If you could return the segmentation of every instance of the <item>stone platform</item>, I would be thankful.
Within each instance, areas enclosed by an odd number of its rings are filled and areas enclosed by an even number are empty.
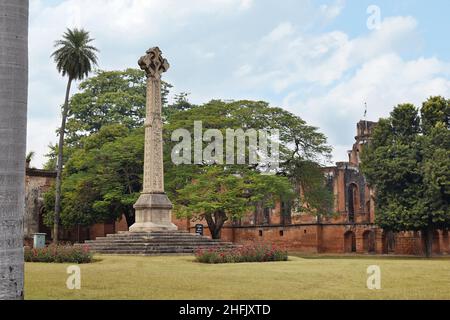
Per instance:
[[[95,240],[87,240],[84,245],[88,245],[91,250],[96,253],[107,254],[149,255],[178,254],[191,254],[201,249],[218,248],[230,249],[238,246],[230,242],[224,242],[220,240],[214,240],[204,236],[201,236],[183,231],[153,231],[151,232],[120,232],[116,234],[109,234],[105,237],[99,237]],[[78,244],[79,247],[84,244]]]

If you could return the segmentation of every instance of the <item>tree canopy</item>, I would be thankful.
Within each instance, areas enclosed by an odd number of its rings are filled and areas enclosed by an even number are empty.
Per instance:
[[[121,124],[103,126],[100,131],[82,139],[83,147],[72,150],[71,156],[67,162],[64,171],[64,178],[62,188],[63,197],[61,218],[64,225],[69,226],[79,224],[88,225],[98,222],[102,222],[120,218],[124,214],[129,224],[133,222],[134,211],[133,206],[139,196],[142,186],[142,176],[144,141],[143,129],[131,130]],[[46,194],[46,209],[51,209],[52,191]],[[48,210],[47,219],[51,219],[52,211]]]
[[[447,229],[450,225],[450,212],[449,208],[450,192],[450,107],[450,101],[440,97],[432,97],[424,102],[420,111],[412,104],[401,104],[394,108],[389,118],[381,119],[374,131],[372,140],[368,148],[362,154],[362,169],[369,183],[376,188],[376,222],[384,229],[395,231],[422,231],[426,236],[426,254],[431,255],[432,236],[435,229]]]
[[[137,69],[127,69],[123,71],[97,71],[94,76],[82,82],[79,87],[80,91],[71,98],[70,103],[70,112],[68,118],[67,128],[68,134],[68,142],[78,142],[79,138],[99,131],[103,126],[111,124],[122,124],[130,129],[141,127],[145,118],[146,90],[146,77],[144,71]],[[171,85],[164,82],[162,84],[162,102],[165,107],[167,104],[167,98]]]
[[[278,199],[286,199],[290,200],[294,197],[292,186],[287,178],[276,176],[262,175],[254,171],[248,170],[246,171],[231,169],[219,166],[204,166],[193,178],[193,182],[185,185],[182,189],[178,190],[178,196],[176,199],[176,209],[179,216],[190,217],[204,218],[214,239],[220,239],[221,230],[225,222],[229,220],[236,220],[241,218],[247,213],[255,211],[257,204],[266,207],[273,207]]]
[[[186,92],[175,96],[175,103],[169,104],[166,99],[170,85],[165,85],[163,113],[164,117],[164,152],[165,190],[176,206],[176,213],[181,217],[205,219],[213,234],[219,235],[223,222],[237,218],[252,210],[256,203],[271,206],[279,198],[291,199],[300,192],[294,192],[295,186],[301,186],[305,191],[304,196],[311,199],[311,213],[324,213],[324,201],[332,204],[332,197],[326,189],[319,162],[329,158],[330,147],[326,144],[326,137],[315,128],[306,124],[301,118],[283,109],[269,106],[266,102],[245,100],[228,102],[217,100],[198,106],[189,103]],[[100,72],[80,85],[81,91],[71,99],[71,112],[68,124],[69,149],[64,173],[62,218],[65,225],[86,224],[113,219],[125,214],[129,225],[133,223],[134,215],[133,205],[137,199],[142,188],[144,131],[141,127],[145,116],[145,78],[141,71],[129,69],[124,71]],[[275,176],[262,175],[254,165],[225,165],[208,163],[175,165],[171,158],[171,151],[177,142],[172,141],[172,135],[175,130],[183,128],[193,135],[194,121],[201,121],[203,130],[216,129],[224,133],[228,129],[280,130],[280,166]],[[51,216],[51,197],[47,197],[47,207]],[[202,147],[209,143],[203,140]]]
[[[190,108],[172,115],[165,128],[165,147],[166,191],[178,206],[177,214],[180,216],[206,219],[212,234],[220,235],[220,230],[216,230],[217,226],[221,227],[225,221],[241,218],[244,214],[254,210],[255,206],[273,207],[274,201],[283,197],[288,201],[295,201],[295,210],[306,211],[311,214],[329,215],[334,196],[326,186],[319,162],[329,158],[330,147],[326,143],[326,137],[299,117],[283,109],[270,106],[267,102],[243,100],[230,102],[213,100],[206,104]],[[202,121],[203,130],[212,129],[220,130],[224,139],[224,145],[227,144],[225,129],[279,130],[280,158],[279,168],[275,176],[260,175],[257,167],[249,165],[190,165],[175,166],[170,160],[170,151],[174,145],[170,138],[173,131],[179,128],[184,128],[194,135],[194,121]],[[213,199],[222,199],[225,205],[227,198],[236,198],[240,204],[234,212],[219,205],[214,213],[208,203],[218,202]],[[226,184],[229,180],[220,178],[231,175],[230,179],[236,183],[235,190],[231,190]],[[255,187],[251,188],[245,182],[252,181]],[[245,151],[247,159],[249,151],[247,146]],[[240,198],[234,193],[240,191]],[[301,205],[308,202],[308,206]],[[261,196],[266,194],[267,198]]]

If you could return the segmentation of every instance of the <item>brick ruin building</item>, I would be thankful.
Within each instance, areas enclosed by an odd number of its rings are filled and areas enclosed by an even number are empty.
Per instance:
[[[24,235],[26,240],[30,240],[33,236],[34,233],[49,233],[49,228],[44,225],[44,193],[50,189],[55,180],[56,172],[31,168],[29,168],[27,163],[26,176],[26,184],[25,182],[26,190],[25,205],[24,228]]]
[[[246,216],[237,223],[229,223],[222,229],[222,239],[238,243],[246,243],[259,241],[268,242],[285,246],[291,250],[316,253],[355,253],[400,254],[423,254],[424,244],[420,232],[403,232],[399,233],[385,232],[374,224],[375,218],[374,191],[366,185],[366,181],[359,169],[360,153],[370,139],[371,133],[376,123],[368,121],[360,121],[357,125],[357,133],[353,147],[349,152],[349,162],[337,162],[336,166],[322,168],[333,191],[335,199],[334,211],[336,215],[331,218],[322,218],[320,221],[314,216],[303,213],[293,212],[287,204],[279,203],[273,208],[264,208]],[[26,212],[24,222],[25,237],[28,243],[33,233],[44,232],[50,240],[51,230],[43,224],[44,203],[43,195],[54,183],[56,172],[27,168],[26,177]],[[89,227],[80,226],[61,230],[60,239],[73,242],[80,242],[120,231],[129,230],[124,217],[122,220],[96,224]],[[433,246],[434,253],[450,254],[448,231],[435,231]],[[174,219],[174,223],[182,230],[195,231],[195,222]],[[206,223],[204,229],[208,236]]]
[[[396,233],[384,231],[375,225],[375,205],[374,190],[369,187],[359,169],[360,159],[360,154],[369,141],[376,122],[360,121],[357,125],[357,133],[352,150],[348,151],[349,162],[337,162],[336,166],[323,168],[324,173],[333,192],[335,200],[333,217],[318,219],[314,216],[303,213],[293,212],[285,203],[279,203],[273,208],[267,208],[248,215],[237,223],[229,223],[222,229],[222,239],[238,243],[248,243],[258,241],[273,243],[286,247],[291,250],[316,253],[353,253],[402,254],[413,255],[424,254],[424,242],[419,232],[404,232]],[[433,249],[434,253],[448,254],[450,252],[448,232],[439,230],[434,233]],[[177,220],[176,223],[180,228],[195,232],[195,225],[199,222],[193,222],[186,220]],[[203,223],[206,234],[208,234],[207,224]]]
[[[28,162],[26,170],[26,192],[25,205],[24,228],[24,240],[26,245],[31,245],[34,233],[43,233],[47,234],[47,241],[51,241],[51,228],[47,227],[44,222],[44,195],[51,187],[54,183],[56,178],[56,172],[52,171],[30,168]],[[89,227],[80,226],[69,228],[61,228],[60,238],[62,241],[73,242],[81,242],[111,233],[127,230],[125,219],[116,222],[114,221],[94,225]]]

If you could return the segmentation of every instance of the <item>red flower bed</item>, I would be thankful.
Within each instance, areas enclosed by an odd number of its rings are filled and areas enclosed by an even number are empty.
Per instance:
[[[218,263],[232,263],[255,262],[288,261],[288,255],[287,250],[272,245],[264,244],[258,244],[254,245],[247,245],[232,249],[210,249],[197,251],[195,256],[197,261],[203,263],[217,264]]]
[[[24,253],[24,257],[26,262],[33,262],[56,263],[88,263],[92,262],[93,255],[88,246],[76,247],[67,245],[63,246],[50,245],[50,246],[40,249],[25,247]]]

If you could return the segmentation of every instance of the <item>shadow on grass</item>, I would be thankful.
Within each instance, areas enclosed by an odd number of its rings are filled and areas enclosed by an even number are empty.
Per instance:
[[[96,256],[95,256],[89,264],[102,262],[104,259],[100,258],[102,257]]]

